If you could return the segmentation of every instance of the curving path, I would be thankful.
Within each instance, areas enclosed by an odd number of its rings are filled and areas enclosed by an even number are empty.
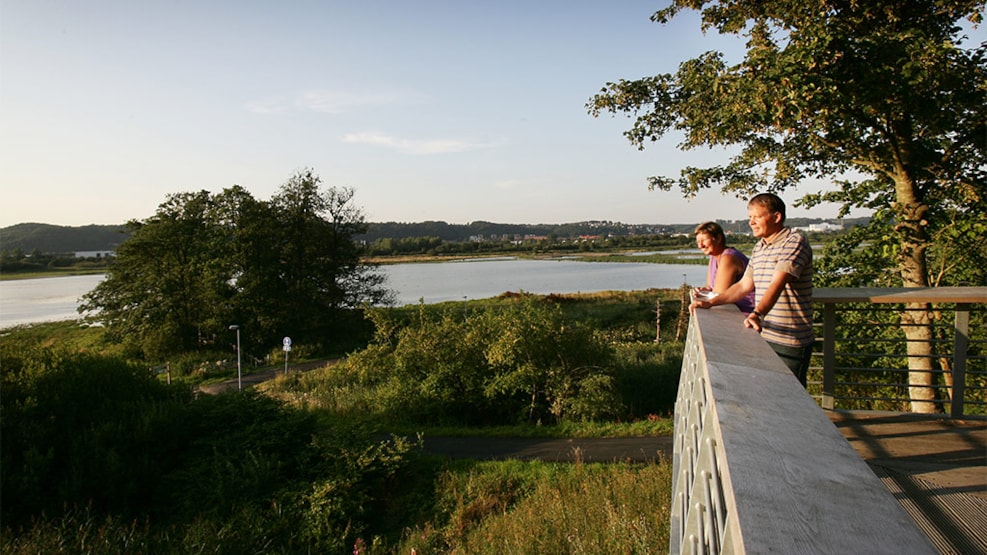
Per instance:
[[[567,439],[545,438],[519,438],[423,436],[423,451],[430,455],[489,460],[502,460],[511,459],[553,462],[655,462],[671,459],[673,447],[672,437],[571,438]],[[241,381],[244,388],[269,380],[284,372],[283,368],[273,368],[242,375]],[[238,386],[237,377],[225,381],[198,387],[200,392],[213,395],[229,391],[236,391]],[[322,360],[289,366],[289,372],[306,371],[335,363],[337,360]]]
[[[563,439],[547,438],[450,437],[446,436],[427,436],[423,437],[423,451],[428,454],[458,458],[493,460],[515,459],[520,460],[537,460],[549,462],[575,462],[598,463],[623,462],[655,462],[671,460],[673,445],[672,437],[570,438]]]

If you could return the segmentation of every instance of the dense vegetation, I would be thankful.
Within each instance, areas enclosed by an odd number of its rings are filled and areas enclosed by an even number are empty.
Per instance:
[[[595,296],[549,297],[513,296],[472,303],[466,313],[460,303],[375,310],[376,338],[341,363],[278,378],[261,389],[210,396],[193,395],[187,380],[168,385],[124,357],[125,349],[105,341],[105,329],[65,323],[8,330],[0,347],[4,364],[0,456],[4,553],[72,552],[109,553],[409,553],[546,553],[659,552],[666,548],[670,468],[663,464],[569,464],[457,461],[425,456],[410,430],[429,430],[434,425],[465,426],[541,421],[541,430],[601,425],[609,432],[616,420],[634,421],[635,433],[668,432],[661,415],[670,412],[681,355],[681,342],[654,343],[654,301],[663,299],[662,334],[672,339],[679,322],[678,291],[652,291]],[[572,359],[559,349],[574,349]]]
[[[614,293],[599,297],[507,295],[491,303],[472,303],[467,312],[455,302],[440,310],[424,306],[395,309],[374,309],[371,313],[377,333],[370,345],[338,364],[288,380],[275,381],[272,392],[314,409],[324,409],[347,417],[380,419],[404,426],[409,425],[489,427],[528,424],[555,426],[570,422],[634,421],[665,413],[673,403],[681,357],[680,342],[654,343],[654,302],[662,296],[657,292]],[[667,334],[678,324],[679,303],[677,298],[661,314]]]

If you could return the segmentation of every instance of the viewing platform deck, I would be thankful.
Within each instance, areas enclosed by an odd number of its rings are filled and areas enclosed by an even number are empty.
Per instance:
[[[987,554],[987,422],[980,420],[955,420],[938,416],[866,411],[825,411],[844,437],[880,479],[940,552],[968,555]]]

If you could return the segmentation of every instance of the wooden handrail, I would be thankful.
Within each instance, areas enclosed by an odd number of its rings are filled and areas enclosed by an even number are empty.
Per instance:
[[[767,344],[752,330],[744,328],[742,314],[732,305],[696,311],[691,320],[676,403],[670,553],[938,553],[935,548]]]
[[[881,303],[914,303],[918,302],[939,303],[987,303],[987,287],[935,287],[913,288],[878,288],[865,287],[861,288],[815,288],[813,292],[813,301],[819,303],[847,303],[858,302]]]

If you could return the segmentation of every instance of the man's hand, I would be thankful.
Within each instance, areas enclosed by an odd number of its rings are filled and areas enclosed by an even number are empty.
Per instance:
[[[745,327],[752,328],[759,333],[762,330],[761,319],[759,315],[755,313],[751,313],[745,318],[744,323]]]

